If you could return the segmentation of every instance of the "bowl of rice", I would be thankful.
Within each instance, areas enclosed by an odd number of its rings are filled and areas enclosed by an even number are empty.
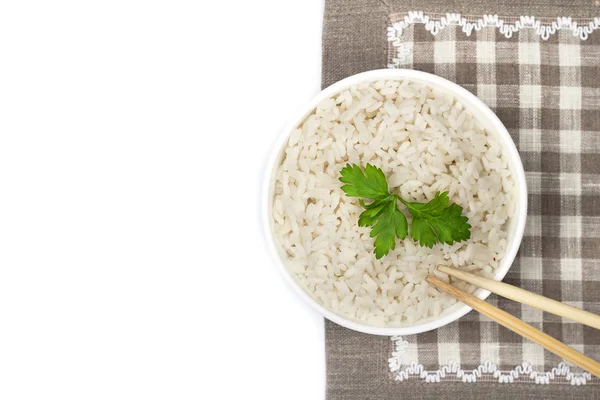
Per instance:
[[[402,335],[419,333],[438,328],[458,319],[472,309],[426,282],[427,275],[432,274],[484,300],[490,293],[436,271],[436,266],[445,265],[498,280],[505,276],[515,258],[523,235],[527,209],[527,190],[523,166],[512,138],[495,114],[473,94],[448,80],[419,71],[385,69],[357,74],[340,81],[320,92],[279,137],[270,156],[262,192],[262,219],[267,245],[275,263],[292,290],[327,319],[352,330],[379,335]],[[428,202],[439,192],[447,192],[451,202],[461,206],[470,226],[470,238],[450,244],[438,243],[431,247],[421,246],[408,235],[383,257],[376,258],[369,227],[359,226],[357,222],[362,209],[357,198],[347,196],[341,188],[340,171],[348,164],[377,166],[384,173],[390,188],[395,188],[402,198],[417,202]]]

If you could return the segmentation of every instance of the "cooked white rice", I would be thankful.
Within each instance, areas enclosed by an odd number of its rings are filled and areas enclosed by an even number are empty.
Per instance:
[[[440,292],[425,281],[426,274],[434,273],[448,282],[448,276],[434,271],[436,265],[447,265],[490,277],[502,258],[507,244],[504,224],[514,211],[514,183],[500,145],[491,138],[467,110],[450,95],[414,82],[394,80],[358,84],[322,102],[289,137],[282,163],[277,170],[272,211],[274,231],[290,271],[300,285],[318,302],[332,311],[349,319],[375,326],[408,326],[424,318],[436,316],[455,303],[454,299]],[[398,187],[400,196],[409,201],[429,201],[437,192],[448,191],[451,201],[460,205],[472,226],[470,239],[453,245],[437,244],[431,249],[420,246],[409,237],[396,243],[396,248],[378,261],[373,253],[374,239],[369,236],[370,227],[358,227],[357,220],[362,210],[356,198],[347,197],[341,189],[340,171],[349,162],[364,167],[368,162],[379,167],[386,173],[390,189]],[[457,286],[472,292],[474,288],[462,282],[455,282]]]

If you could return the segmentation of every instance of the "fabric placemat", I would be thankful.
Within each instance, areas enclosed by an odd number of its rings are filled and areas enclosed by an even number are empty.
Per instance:
[[[520,252],[504,281],[596,313],[600,313],[600,2],[540,0],[523,2],[514,0],[488,1],[429,1],[425,4],[412,0],[326,0],[323,34],[323,87],[354,73],[381,68],[412,68],[437,74],[461,85],[475,94],[494,110],[510,132],[520,152],[526,173],[529,195],[528,221]],[[492,398],[600,399],[600,380],[475,312],[471,312],[459,320],[438,330],[416,335],[392,338],[360,334],[326,321],[327,399],[426,399],[459,396],[463,399]],[[591,357],[600,360],[600,331],[493,295],[487,301],[507,311]]]

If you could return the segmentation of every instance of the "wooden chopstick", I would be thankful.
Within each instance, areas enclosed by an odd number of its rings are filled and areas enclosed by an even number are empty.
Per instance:
[[[538,344],[553,353],[567,360],[600,378],[600,364],[554,338],[536,329],[530,325],[507,313],[445,282],[433,275],[429,275],[426,280],[474,309],[505,327],[522,336]]]
[[[600,316],[592,313],[528,291],[512,285],[475,275],[458,269],[445,266],[439,266],[438,270],[452,276],[512,300],[535,307],[542,310],[595,328],[600,330]]]

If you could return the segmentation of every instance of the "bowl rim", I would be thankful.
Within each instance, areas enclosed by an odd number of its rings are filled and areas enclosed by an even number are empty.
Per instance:
[[[354,84],[382,79],[408,79],[443,88],[446,91],[454,93],[471,103],[483,117],[489,120],[499,136],[505,139],[501,145],[514,167],[511,171],[514,177],[517,193],[517,203],[515,208],[516,224],[515,234],[508,246],[505,254],[493,277],[496,280],[502,280],[512,265],[518,251],[524,232],[527,213],[527,188],[525,175],[521,159],[515,144],[506,128],[492,110],[473,94],[457,84],[439,76],[416,70],[400,69],[378,69],[352,75],[329,86],[317,94],[300,112],[293,114],[295,116],[278,135],[274,142],[267,161],[261,192],[260,207],[262,231],[270,256],[285,281],[304,302],[326,318],[340,325],[358,332],[386,336],[405,335],[421,333],[436,329],[455,321],[473,309],[465,304],[457,303],[449,308],[456,307],[456,309],[440,317],[430,320],[426,319],[416,325],[401,327],[378,327],[361,323],[348,319],[329,310],[312,298],[297,282],[288,270],[277,248],[276,239],[271,228],[271,213],[272,201],[270,194],[271,185],[275,177],[277,161],[290,134],[314,109],[323,100]],[[473,294],[483,301],[490,295],[489,291],[479,288]]]

